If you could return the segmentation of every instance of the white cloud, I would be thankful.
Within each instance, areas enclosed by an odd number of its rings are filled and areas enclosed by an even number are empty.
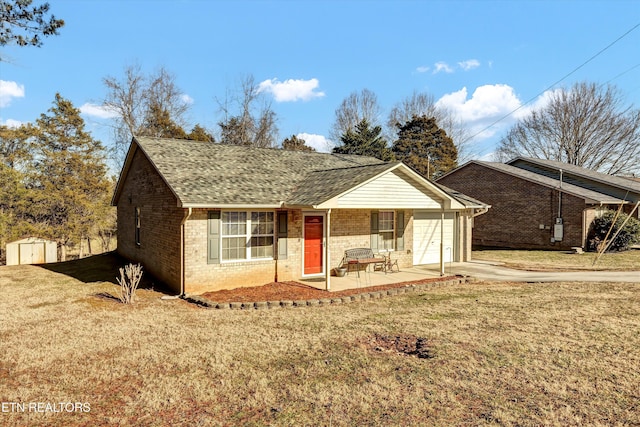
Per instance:
[[[521,118],[530,114],[534,110],[539,110],[545,108],[550,102],[553,96],[564,90],[562,89],[551,89],[553,90],[548,90],[543,93],[535,100],[530,104],[526,106],[519,110],[517,114],[517,118]]]
[[[20,121],[12,119],[7,119],[4,123],[0,122],[0,124],[1,124],[8,127],[8,128],[15,129],[19,127],[24,123]]]
[[[299,139],[303,139],[306,145],[312,147],[319,152],[331,152],[333,148],[334,144],[323,136],[321,135],[304,133],[300,133],[296,135]]]
[[[425,73],[429,71],[430,69],[430,67],[428,66],[420,66],[416,68],[416,72],[421,73]]]
[[[278,79],[274,78],[260,82],[258,90],[260,92],[268,92],[272,94],[277,102],[292,102],[300,100],[307,101],[311,99],[325,96],[325,93],[320,91],[316,91],[319,85],[318,79],[313,78],[309,80],[293,79],[289,79],[279,83]]]
[[[13,81],[0,80],[0,107],[5,107],[9,106],[14,98],[23,98],[25,95],[24,85],[21,85]]]
[[[183,94],[182,96],[181,94],[181,99],[184,103],[188,105],[192,105],[194,103],[194,99],[188,95],[187,94]]]
[[[79,108],[82,114],[96,117],[106,119],[114,118],[118,116],[118,115],[114,110],[104,106],[96,104],[86,103]]]
[[[474,59],[458,62],[458,64],[464,71],[468,71],[479,67],[480,66],[480,62],[478,60]]]
[[[436,106],[446,108],[455,113],[459,119],[468,124],[472,134],[479,132],[497,120],[502,118],[517,109],[521,107],[522,103],[510,86],[503,84],[478,86],[469,99],[466,86],[457,92],[444,95],[436,102]],[[512,124],[517,118],[515,114],[503,120],[491,128],[478,135],[478,139],[485,139],[491,137],[499,131]]]
[[[435,70],[434,68],[433,74],[436,74],[442,72],[448,73],[452,73],[454,72],[453,68],[448,65],[447,63],[443,62],[438,62],[434,64]]]

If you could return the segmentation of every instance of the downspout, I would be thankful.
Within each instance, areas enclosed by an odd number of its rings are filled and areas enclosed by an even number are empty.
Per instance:
[[[559,184],[558,205],[558,214],[557,218],[562,218],[561,212],[562,210],[562,189],[563,177],[563,173],[562,169],[559,169]]]
[[[193,208],[189,207],[186,213],[181,222],[181,228],[180,226],[181,233],[180,246],[180,263],[181,267],[180,286],[180,297],[185,295],[186,268],[185,251],[185,229],[187,220],[191,217]]]
[[[325,254],[325,276],[326,290],[329,291],[330,289],[330,280],[331,276],[330,263],[330,227],[331,207],[327,211],[326,231]]]
[[[444,276],[445,274],[444,250],[444,225],[445,217],[444,204],[441,211],[441,218],[440,249],[440,276]]]

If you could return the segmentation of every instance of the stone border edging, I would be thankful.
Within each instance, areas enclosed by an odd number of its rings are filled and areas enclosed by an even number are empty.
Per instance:
[[[323,306],[332,305],[348,304],[354,302],[365,301],[371,299],[379,299],[402,294],[426,290],[432,288],[458,284],[476,282],[475,278],[468,276],[464,276],[454,279],[409,285],[402,287],[393,288],[380,291],[373,291],[347,296],[317,299],[299,300],[264,301],[252,302],[230,302],[218,303],[198,295],[183,295],[181,298],[188,302],[207,308],[224,309],[260,310],[293,307]]]

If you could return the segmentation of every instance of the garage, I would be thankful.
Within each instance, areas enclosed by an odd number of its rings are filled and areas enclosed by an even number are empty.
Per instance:
[[[441,232],[442,220],[442,213],[435,211],[414,211],[414,217],[413,230],[414,250],[413,261],[414,265],[440,263],[440,245],[442,236]],[[455,248],[454,244],[455,230],[455,213],[449,212],[444,215],[444,262],[449,262],[453,261]]]

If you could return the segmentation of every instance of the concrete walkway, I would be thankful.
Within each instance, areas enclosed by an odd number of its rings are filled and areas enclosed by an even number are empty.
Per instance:
[[[504,267],[497,263],[476,260],[476,261],[461,263],[447,263],[445,266],[445,273],[448,274],[471,276],[481,280],[505,281],[528,282],[547,282],[570,281],[597,282],[627,282],[640,283],[640,271],[626,271],[622,272],[612,271],[591,271],[569,272],[543,272],[518,270]],[[422,267],[433,272],[439,270],[439,266],[430,265]]]

